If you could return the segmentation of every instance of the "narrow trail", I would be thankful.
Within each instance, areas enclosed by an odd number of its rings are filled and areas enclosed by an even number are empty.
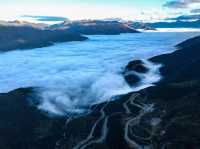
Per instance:
[[[105,119],[106,114],[105,114],[104,110],[109,103],[109,100],[100,110],[101,115],[94,124],[87,138],[84,140],[80,142],[74,147],[72,148],[75,149],[84,149],[89,143],[90,145],[90,141],[93,139],[94,135],[94,132],[98,124],[104,119]]]
[[[77,141],[77,136],[72,134],[72,140],[76,140],[73,142],[74,146],[69,148],[76,149],[91,149],[98,147],[102,145],[107,145],[108,142],[107,137],[109,137],[109,139],[115,138],[112,133],[109,133],[111,130],[111,132],[115,129],[119,134],[121,142],[123,139],[125,143],[126,144],[124,149],[143,149],[143,146],[139,143],[137,142],[138,138],[139,140],[148,141],[149,138],[150,140],[152,135],[151,130],[147,130],[148,135],[147,137],[139,136],[136,133],[135,135],[133,130],[134,126],[138,126],[140,123],[141,118],[148,112],[152,112],[153,108],[153,105],[144,104],[140,98],[141,95],[137,93],[133,93],[129,98],[124,101],[120,102],[120,104],[113,105],[113,101],[108,101],[104,104],[99,106],[100,107],[94,107],[92,111],[85,116],[87,116],[92,117],[92,113],[94,112],[99,115],[95,121],[90,121],[87,125],[92,128],[88,131],[88,135],[85,138],[80,141],[80,137]],[[79,118],[80,117],[74,118],[72,117],[67,119],[65,126],[66,127],[74,120]],[[69,139],[67,137],[65,133],[64,132],[63,137],[64,141],[68,141]],[[58,144],[56,149],[60,149],[62,148],[60,145],[58,140],[57,144]],[[117,127],[118,131],[114,126],[112,129],[112,125],[117,122]],[[116,110],[111,110],[109,105],[114,106]],[[115,149],[112,146],[111,149]],[[77,128],[72,128],[75,129],[79,129]],[[144,98],[142,97],[142,99],[146,99]],[[70,128],[72,127],[74,126],[70,126]],[[136,140],[134,139],[137,138]]]
[[[104,120],[102,127],[101,134],[100,138],[96,139],[97,140],[92,140],[83,146],[82,147],[81,149],[84,149],[93,144],[103,143],[106,139],[106,138],[108,131],[107,125],[109,117],[108,115]]]
[[[130,114],[131,112],[128,106],[128,104],[130,101],[131,100],[127,100],[127,101],[123,103],[123,106],[125,110],[125,113]]]
[[[144,115],[152,110],[153,109],[149,107],[147,108],[142,109],[139,115],[133,118],[130,118],[126,123],[124,130],[124,138],[128,144],[129,144],[130,148],[137,149],[141,149],[143,148],[128,136],[130,136],[129,132],[132,132],[130,131],[131,127],[134,127],[134,125],[138,125],[142,116],[144,116]],[[135,135],[132,133],[130,134],[133,136],[139,138],[141,138],[143,140],[145,140],[145,138],[142,138],[139,136]]]
[[[138,124],[141,118],[141,117],[148,111],[144,110],[144,107],[138,104],[134,103],[134,102],[139,95],[140,94],[134,94],[129,98],[128,102],[129,101],[131,105],[135,106],[141,109],[141,110],[138,116],[131,118],[126,122],[124,129],[124,138],[127,143],[128,144],[130,148],[137,149],[142,149],[142,147],[134,141],[135,140],[130,139],[129,134],[130,130],[129,130],[130,128],[128,127],[135,125],[133,124]],[[126,113],[130,113],[129,111],[130,111],[129,109],[128,112]]]
[[[127,121],[124,129],[124,138],[126,142],[127,142],[131,149],[132,148],[137,149],[141,149],[141,148],[135,141],[130,139],[129,136],[129,128],[130,124],[136,121],[137,121],[138,118],[136,117],[137,118],[133,118]]]

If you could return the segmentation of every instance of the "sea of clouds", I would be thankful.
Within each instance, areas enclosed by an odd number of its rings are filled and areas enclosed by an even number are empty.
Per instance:
[[[36,87],[37,99],[39,102],[38,108],[50,114],[63,115],[71,113],[81,113],[85,112],[86,107],[97,103],[101,103],[106,101],[117,95],[123,94],[141,89],[152,85],[160,79],[159,69],[160,65],[154,64],[146,60],[151,57],[160,54],[174,51],[176,49],[173,46],[180,42],[197,34],[198,33],[152,33],[130,34],[126,34],[111,36],[89,36],[89,40],[82,42],[74,42],[58,44],[50,47],[41,48],[29,50],[17,50],[0,54],[0,92],[3,93],[11,91],[18,88]],[[130,61],[137,59],[145,59],[145,64],[151,70],[145,74],[138,74],[142,80],[139,85],[132,87],[129,86],[125,81],[122,74],[124,68]]]

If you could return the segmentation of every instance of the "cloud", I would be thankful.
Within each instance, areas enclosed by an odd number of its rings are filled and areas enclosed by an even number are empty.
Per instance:
[[[64,17],[54,16],[40,16],[28,15],[24,15],[21,17],[27,18],[31,18],[35,19],[39,21],[64,21],[68,20],[68,19]]]
[[[172,8],[176,8],[174,9],[179,8],[187,8],[187,3],[178,1],[169,1],[171,2],[166,2],[168,3],[164,4],[164,7]]]
[[[164,4],[164,8],[165,7],[176,9],[179,9],[188,8],[190,4],[199,3],[200,3],[200,0],[172,0],[174,1],[169,1]]]
[[[194,9],[189,12],[193,13],[200,13],[200,9]]]

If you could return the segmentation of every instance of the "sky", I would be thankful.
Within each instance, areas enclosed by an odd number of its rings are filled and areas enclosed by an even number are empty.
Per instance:
[[[181,14],[187,13],[194,9],[200,8],[200,0],[5,0],[0,0],[0,9],[1,11],[0,15],[0,19],[10,19],[15,18],[19,16],[26,15],[33,15],[56,16],[60,16],[68,18],[73,20],[78,19],[91,19],[114,18],[121,18],[129,20],[156,20]]]

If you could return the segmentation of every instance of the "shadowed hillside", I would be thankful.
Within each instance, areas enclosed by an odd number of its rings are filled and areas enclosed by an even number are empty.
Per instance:
[[[87,39],[87,38],[80,35],[79,34],[71,33],[63,31],[58,31],[44,30],[28,26],[0,26],[0,51],[6,51],[18,49],[27,49],[38,48],[52,45],[57,42],[79,41],[82,41]]]

